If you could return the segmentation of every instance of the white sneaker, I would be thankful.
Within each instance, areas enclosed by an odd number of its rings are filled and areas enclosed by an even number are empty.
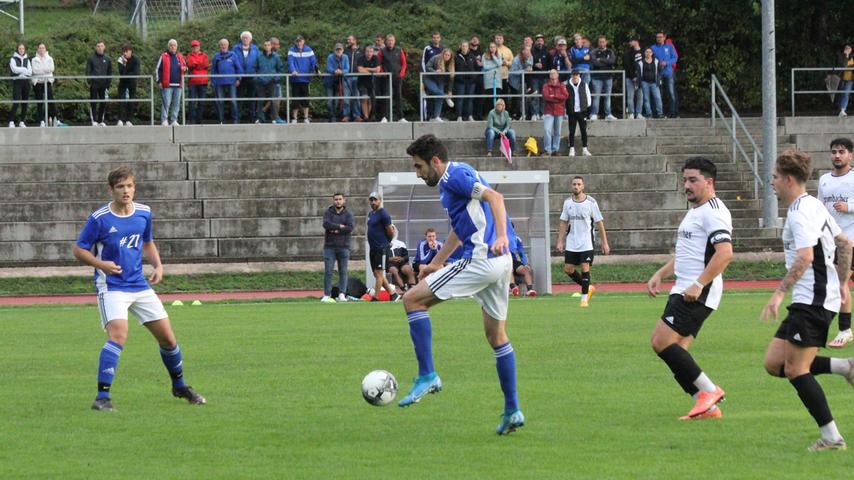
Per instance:
[[[22,121],[20,123],[19,121],[18,127],[21,128],[26,128],[26,124]]]
[[[839,114],[837,115],[840,117],[845,117],[847,116],[847,112],[846,114],[845,110],[840,110]]]
[[[399,121],[399,122],[404,123],[408,123],[408,122],[405,118],[401,118]]]
[[[436,117],[432,120],[439,123],[443,123],[445,121],[440,117]]]
[[[461,116],[457,118],[457,122],[462,122],[463,120],[463,119]]]
[[[342,293],[339,293],[338,297],[337,298],[337,302],[342,303],[347,302],[348,300],[346,296]]]
[[[571,156],[575,156],[575,151],[574,147],[570,147],[568,155]]]
[[[261,123],[260,120],[256,119],[254,123],[255,125],[256,123],[256,125]]]
[[[180,123],[176,120],[172,122],[171,126],[180,126]]]
[[[45,122],[43,121],[44,120],[40,121],[40,128],[45,128],[46,126]]]
[[[589,119],[592,120],[598,120],[598,116],[597,114],[593,114],[591,115],[590,115]]]
[[[644,119],[645,117],[641,114],[636,114],[635,119]]]
[[[473,116],[470,115],[467,120],[470,121],[475,121],[473,117]]]
[[[169,126],[169,122],[165,120],[163,122],[162,120],[161,126],[167,126],[167,127]]]
[[[322,303],[336,303],[334,299],[333,299],[329,296],[323,296],[320,301]]]
[[[582,154],[585,156],[592,156],[591,152],[587,149],[589,148],[584,147],[582,151]]]
[[[15,123],[13,122],[9,122],[9,123],[8,127],[11,128],[15,128]]]
[[[635,118],[635,114],[629,114],[627,117],[627,119],[633,119]]]
[[[292,118],[290,123],[294,124],[298,123],[298,120],[296,118]]]
[[[309,124],[311,123],[309,118],[305,118],[304,121],[305,124]]]
[[[105,127],[107,126],[106,123],[102,122],[101,122],[97,125],[101,127]]]
[[[448,96],[445,100],[446,105],[451,108],[455,107],[453,106],[455,105],[453,100],[449,97]]]
[[[388,121],[386,117],[383,117],[380,121],[380,123],[387,123]]]
[[[606,116],[606,120],[610,121],[615,120],[617,120],[617,117],[616,117],[611,114],[610,114]]]
[[[125,126],[130,127],[134,126],[133,125],[130,121],[126,121],[128,122],[125,122]]]
[[[118,120],[116,125],[120,127],[124,125],[124,122],[120,120]]]

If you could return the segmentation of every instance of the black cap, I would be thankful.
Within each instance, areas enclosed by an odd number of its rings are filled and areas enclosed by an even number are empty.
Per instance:
[[[544,38],[544,35],[540,33],[536,34],[534,38],[536,39],[543,38]]]
[[[634,34],[628,36],[628,41],[640,41],[640,36],[636,34]]]
[[[582,72],[582,70],[577,68],[573,68],[571,71],[571,74],[574,75],[580,75]]]

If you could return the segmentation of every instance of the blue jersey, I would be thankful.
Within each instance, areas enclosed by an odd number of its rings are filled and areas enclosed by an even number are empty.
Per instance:
[[[387,235],[386,227],[392,223],[392,219],[388,213],[384,208],[380,207],[375,211],[368,212],[367,217],[367,240],[371,249],[380,249],[384,248],[390,244],[390,240]]]
[[[421,240],[417,247],[415,261],[414,259],[414,264],[422,265],[420,264],[426,265],[430,263],[442,247],[443,243],[437,241],[436,249],[430,249],[429,244],[427,240]]]
[[[487,188],[491,188],[475,169],[466,163],[450,162],[439,183],[441,204],[448,212],[453,230],[462,243],[462,258],[487,259],[495,256],[490,249],[496,238],[494,218],[489,204],[482,200],[482,195]],[[510,248],[515,248],[516,237],[508,216],[506,220],[507,236]]]
[[[515,248],[511,249],[511,254],[513,257],[514,262],[518,262],[522,265],[528,265],[528,260],[524,248],[522,240],[519,236],[516,240]]]
[[[152,241],[151,214],[149,206],[133,202],[134,211],[128,216],[119,216],[112,212],[109,203],[90,215],[76,242],[80,248],[91,251],[100,260],[113,262],[121,267],[123,273],[116,275],[108,275],[99,269],[95,269],[94,280],[97,291],[103,293],[110,291],[139,292],[151,288],[143,274],[142,263],[142,251],[143,243]]]

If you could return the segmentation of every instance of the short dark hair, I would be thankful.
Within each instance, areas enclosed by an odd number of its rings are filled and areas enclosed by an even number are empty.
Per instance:
[[[131,168],[127,166],[121,166],[109,172],[108,177],[108,183],[111,188],[115,187],[116,184],[125,179],[130,178],[135,178],[135,175]]]
[[[716,179],[717,170],[715,164],[710,160],[704,157],[697,156],[687,159],[682,169],[683,173],[687,169],[695,169],[701,172],[704,177]]]
[[[337,193],[334,193],[332,197],[340,196],[344,197],[344,194],[339,192],[335,192]]]
[[[416,156],[424,160],[429,163],[433,156],[437,157],[445,164],[448,160],[448,154],[446,146],[434,134],[424,134],[407,147],[406,153],[411,156]]]
[[[436,230],[434,228],[430,227],[425,230],[425,235],[429,234],[430,233],[436,233]]]
[[[131,45],[127,44],[124,45],[123,45],[121,50],[122,52],[123,53],[127,51],[132,51],[133,49],[133,48]]]
[[[846,148],[850,152],[854,151],[854,144],[852,144],[852,140],[846,137],[840,137],[833,139],[830,143],[830,147],[833,148],[833,146],[842,146]]]
[[[787,175],[794,177],[799,183],[804,184],[810,178],[812,171],[810,155],[802,151],[794,149],[788,149],[777,157],[775,167],[780,174]]]
[[[582,176],[578,175],[575,176],[571,179],[573,180],[578,179],[582,181],[583,182],[584,182],[584,178]]]

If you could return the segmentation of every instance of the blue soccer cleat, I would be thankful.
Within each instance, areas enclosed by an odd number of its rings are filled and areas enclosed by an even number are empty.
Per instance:
[[[525,419],[522,411],[518,409],[513,412],[505,412],[501,415],[502,419],[495,432],[499,435],[505,435],[513,432],[517,429],[523,427],[525,424]]]
[[[434,371],[433,373],[417,377],[414,381],[414,385],[410,391],[399,403],[399,407],[406,407],[418,402],[426,395],[438,392],[442,390],[442,384],[440,379]]]

